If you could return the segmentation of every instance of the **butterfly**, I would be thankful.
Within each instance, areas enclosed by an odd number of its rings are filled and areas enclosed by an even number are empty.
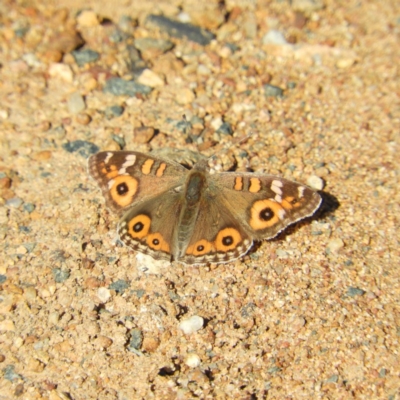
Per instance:
[[[173,260],[187,264],[226,263],[239,258],[246,254],[252,246],[254,241],[273,238],[290,224],[312,215],[319,207],[322,199],[318,192],[304,185],[276,176],[255,173],[229,172],[211,174],[207,159],[201,159],[189,170],[177,162],[164,160],[158,156],[132,151],[104,151],[91,156],[88,163],[89,173],[97,182],[101,189],[108,207],[119,215],[118,233],[121,241],[129,247],[139,252],[150,255],[153,259]]]

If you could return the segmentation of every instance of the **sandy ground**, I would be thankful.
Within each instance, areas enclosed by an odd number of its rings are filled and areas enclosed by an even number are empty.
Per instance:
[[[399,350],[399,151],[400,106],[399,67],[400,4],[393,1],[343,2],[315,0],[210,2],[204,7],[193,1],[145,2],[76,1],[16,2],[4,0],[0,6],[0,260],[0,398],[43,399],[304,399],[398,399],[400,383]],[[271,241],[260,243],[245,257],[230,264],[191,268],[177,263],[158,266],[136,258],[136,253],[115,241],[117,216],[107,210],[97,185],[87,176],[87,157],[97,150],[125,148],[144,152],[169,147],[212,154],[215,142],[229,142],[252,132],[250,139],[232,147],[220,160],[224,169],[264,171],[318,186],[323,184],[324,203],[319,213]],[[151,12],[200,26],[214,35],[198,33],[207,43],[174,37],[149,22]],[[137,94],[116,95],[104,89],[111,77],[144,83]],[[186,335],[180,328],[182,322],[195,315],[205,320],[197,331]],[[183,113],[192,124],[191,132],[184,129]]]

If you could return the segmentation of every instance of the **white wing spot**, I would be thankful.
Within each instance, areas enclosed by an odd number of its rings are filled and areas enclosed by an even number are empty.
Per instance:
[[[136,155],[132,154],[128,155],[127,154],[125,161],[122,166],[122,168],[127,168],[134,165],[136,161]]]
[[[275,197],[275,201],[279,203],[282,203],[282,199],[281,195],[277,194]]]
[[[281,188],[283,185],[283,183],[281,181],[275,180],[271,182],[271,190],[278,195],[282,195],[282,191]]]
[[[115,182],[115,180],[113,179],[108,182],[108,187],[110,191],[113,186]]]
[[[304,195],[305,187],[299,186],[298,188],[299,198],[302,198]]]
[[[106,165],[107,164],[108,164],[113,155],[113,153],[109,152],[108,152],[104,161]]]
[[[283,182],[278,180],[273,180],[271,185],[273,186],[282,187],[283,187]]]

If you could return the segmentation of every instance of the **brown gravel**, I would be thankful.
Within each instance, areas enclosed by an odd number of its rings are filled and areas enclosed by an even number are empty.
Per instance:
[[[400,4],[394,1],[338,2],[331,0],[276,2],[211,1],[204,9],[195,1],[135,2],[85,1],[83,14],[81,1],[17,2],[6,0],[0,4],[0,298],[0,398],[43,399],[284,399],[398,399],[400,383],[399,259],[399,64]],[[310,177],[324,185],[324,206],[316,217],[298,225],[274,240],[260,244],[246,257],[231,264],[190,268],[179,264],[155,266],[148,274],[139,268],[135,253],[115,242],[116,217],[106,210],[99,191],[86,173],[86,158],[96,148],[148,151],[167,147],[212,153],[214,143],[233,140],[218,130],[222,122],[229,123],[235,138],[252,132],[252,137],[221,157],[222,167],[266,171],[306,183]],[[150,13],[190,20],[216,35],[208,46],[169,36],[145,23]],[[102,90],[109,78],[136,79],[143,64],[149,71],[141,78],[153,88],[150,94],[116,96]],[[205,323],[200,330],[185,336],[178,323],[192,316],[201,316]],[[143,60],[134,45],[135,38],[155,38],[151,45]],[[89,50],[97,52],[100,58],[78,66],[75,54]],[[266,97],[265,83],[283,89],[283,97]],[[271,44],[271,31],[280,32],[288,44]],[[123,115],[105,115],[106,108],[122,105]],[[194,127],[190,136],[182,128],[184,114]]]

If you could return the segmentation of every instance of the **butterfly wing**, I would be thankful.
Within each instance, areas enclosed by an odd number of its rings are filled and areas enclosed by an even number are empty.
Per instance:
[[[130,151],[104,151],[91,156],[88,163],[89,173],[98,183],[106,200],[107,206],[117,213],[122,214],[134,204],[143,202],[182,184],[187,170],[179,164],[168,161],[142,153]]]
[[[274,176],[239,173],[223,173],[209,176],[207,190],[202,200],[202,204],[185,254],[180,260],[188,264],[202,264],[208,262],[228,262],[243,256],[253,244],[253,240],[259,240],[272,238],[289,225],[308,216],[312,215],[321,203],[321,197],[317,192],[306,186],[298,183]]]
[[[289,225],[312,215],[320,206],[322,199],[318,192],[302,184],[275,176],[244,173],[240,174],[224,173],[213,175],[210,181],[210,188],[218,193],[216,201],[220,206],[232,211],[238,218],[242,226],[251,237],[257,240],[269,239],[274,237]]]
[[[188,245],[184,254],[180,257],[179,261],[189,264],[222,263],[228,262],[236,259],[246,254],[253,244],[253,240],[237,218],[237,214],[223,205],[220,201],[215,200],[219,197],[214,193],[206,193],[201,202],[197,219],[193,228],[193,232]]]
[[[122,242],[129,247],[142,253],[150,255],[155,259],[163,259],[171,261],[174,250],[175,237],[177,230],[177,226],[182,207],[182,192],[173,189],[164,193],[149,200],[144,201],[130,208],[121,219],[118,226],[118,233]]]

